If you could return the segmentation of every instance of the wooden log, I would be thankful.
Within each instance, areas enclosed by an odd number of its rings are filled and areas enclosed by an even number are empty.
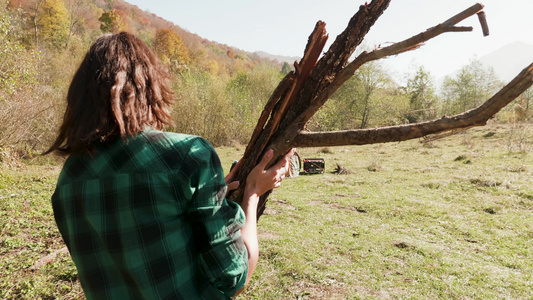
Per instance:
[[[294,132],[289,127],[293,124],[290,120],[295,118],[317,97],[347,64],[348,60],[371,27],[388,6],[391,0],[374,0],[370,4],[361,6],[358,11],[352,18],[347,27],[337,38],[323,57],[316,63],[324,47],[327,37],[325,30],[325,23],[318,22],[308,41],[304,55],[304,59],[297,65],[298,77],[292,84],[294,88],[290,87],[285,88],[289,91],[288,101],[279,102],[270,114],[270,119],[258,135],[254,132],[253,137],[247,147],[241,163],[236,171],[236,178],[240,183],[240,187],[231,194],[230,199],[241,204],[247,175],[253,168],[267,149],[267,145],[271,145],[273,140],[279,139],[280,133],[285,132],[284,128],[289,128],[289,132]],[[273,163],[291,149],[290,141],[297,134],[293,134],[283,148],[276,147]],[[269,193],[267,193],[261,197],[258,209],[258,217],[262,215]],[[304,129],[305,123],[300,123],[297,131]],[[276,112],[281,109],[281,113]]]

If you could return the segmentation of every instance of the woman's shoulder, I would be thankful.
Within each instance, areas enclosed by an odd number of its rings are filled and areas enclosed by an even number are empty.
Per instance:
[[[181,133],[171,132],[150,129],[146,130],[140,134],[148,143],[157,144],[169,144],[174,145],[178,144],[185,145],[192,145],[196,144],[200,145],[204,145],[208,147],[212,147],[210,143],[202,137],[194,135]]]
[[[199,136],[187,134],[154,130],[150,129],[145,131],[141,134],[144,140],[154,148],[160,151],[169,151],[182,153],[182,155],[195,156],[199,158],[209,156],[215,151],[212,145],[205,139]]]
[[[153,157],[153,160],[162,161],[169,169],[174,171],[179,170],[190,172],[195,170],[202,166],[219,166],[220,162],[217,153],[211,144],[205,139],[199,136],[186,134],[153,130],[148,130],[142,133],[142,142],[146,143],[143,147],[145,150],[150,149],[146,155]]]

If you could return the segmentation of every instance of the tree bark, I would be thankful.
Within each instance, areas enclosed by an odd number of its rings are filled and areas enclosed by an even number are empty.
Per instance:
[[[331,83],[345,67],[350,57],[375,22],[389,5],[390,0],[374,0],[369,4],[360,6],[359,10],[351,19],[347,27],[336,39],[324,56],[317,62],[328,37],[325,30],[325,22],[318,21],[314,30],[310,36],[304,53],[304,57],[299,64],[295,64],[295,74],[286,76],[296,76],[292,84],[286,88],[284,92],[278,93],[283,95],[273,107],[271,112],[272,103],[267,103],[264,113],[271,115],[268,123],[264,125],[264,118],[260,118],[253,135],[236,172],[236,178],[240,183],[240,187],[231,194],[230,199],[240,204],[242,200],[246,177],[256,164],[267,149],[267,145],[275,151],[273,162],[280,158],[291,149],[291,142],[298,133],[303,129],[309,118],[303,122],[294,123],[301,114]],[[258,217],[263,214],[270,191],[261,197],[258,207]],[[286,142],[284,143],[272,143],[281,138]],[[271,96],[271,100],[277,98]]]

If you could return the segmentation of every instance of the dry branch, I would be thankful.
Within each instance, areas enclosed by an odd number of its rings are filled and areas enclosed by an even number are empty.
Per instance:
[[[365,63],[390,56],[401,54],[401,53],[417,49],[423,45],[427,41],[443,33],[449,32],[466,31],[472,31],[472,27],[456,27],[455,25],[466,18],[479,12],[484,6],[478,3],[442,23],[403,41],[395,43],[387,47],[374,50],[370,52],[363,52],[352,62],[347,66],[343,70],[335,80],[314,104],[313,106],[309,107],[305,115],[313,115],[334,93],[338,88],[354,75],[357,70]]]
[[[65,254],[69,253],[68,249],[65,245],[65,247],[61,248],[38,260],[32,266],[27,269],[30,270],[39,270],[45,265],[53,263],[56,257],[60,254]]]
[[[375,22],[387,8],[391,0],[374,0],[369,4],[362,5],[350,21],[347,27],[336,39],[328,51],[318,60],[327,39],[324,23],[319,21],[310,37],[302,60],[295,64],[296,71],[289,73],[276,89],[265,107],[245,152],[242,162],[238,165],[237,178],[241,183],[241,187],[232,194],[231,200],[241,203],[246,177],[267,149],[274,149],[276,159],[280,158],[293,147],[306,147],[352,145],[358,145],[406,140],[425,136],[429,134],[473,126],[484,125],[488,119],[532,85],[533,81],[533,64],[526,68],[517,77],[485,103],[479,107],[461,114],[428,122],[381,128],[331,132],[307,132],[303,129],[311,117],[317,112],[342,84],[346,82],[365,63],[419,48],[427,41],[445,32],[455,32],[472,31],[471,27],[456,26],[460,21],[477,14],[483,29],[484,34],[488,34],[488,28],[481,4],[476,4],[445,21],[419,34],[400,42],[368,52],[363,52],[349,64],[348,60]],[[269,193],[261,197],[258,208],[258,218],[264,210]]]
[[[359,10],[351,19],[346,29],[338,36],[329,49],[318,62],[316,60],[322,52],[327,36],[325,30],[325,23],[318,22],[308,41],[304,57],[298,65],[295,79],[291,87],[287,87],[284,92],[279,94],[288,95],[291,105],[285,105],[285,100],[278,101],[271,112],[269,120],[262,129],[263,123],[258,125],[243,157],[243,162],[237,166],[236,179],[240,181],[240,188],[231,194],[231,199],[241,204],[247,174],[251,171],[265,151],[267,146],[280,138],[288,138],[288,142],[279,148],[274,148],[276,159],[282,156],[290,150],[292,140],[299,131],[303,129],[307,120],[294,128],[295,120],[327,87],[343,69],[356,48],[375,22],[388,6],[391,0],[374,0],[370,4],[360,6]],[[263,213],[269,193],[261,197],[258,208],[258,217]],[[288,99],[281,95],[281,99]],[[277,113],[280,108],[282,113]]]
[[[489,29],[486,18],[486,14],[482,11],[481,11],[477,13],[478,17],[479,20],[482,28],[483,34],[484,36],[488,36],[489,34]]]

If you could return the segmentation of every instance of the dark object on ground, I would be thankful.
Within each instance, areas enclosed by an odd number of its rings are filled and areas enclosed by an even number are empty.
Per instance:
[[[325,163],[324,159],[320,158],[311,158],[307,159],[304,159],[304,171],[308,174],[319,174],[324,173],[325,167]]]
[[[351,174],[351,171],[346,168],[343,166],[337,163],[337,166],[334,172],[332,173],[339,175],[344,175]]]

